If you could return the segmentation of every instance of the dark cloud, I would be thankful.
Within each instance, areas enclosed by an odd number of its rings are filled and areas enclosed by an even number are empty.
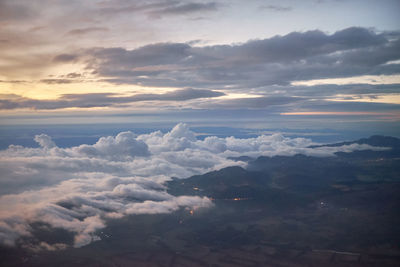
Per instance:
[[[40,82],[48,84],[67,84],[73,82],[73,80],[65,79],[44,79],[40,80]]]
[[[377,33],[369,29],[353,27],[329,35],[317,30],[304,32],[294,32],[284,36],[277,36],[267,39],[249,41],[243,44],[233,45],[220,45],[196,47],[186,43],[160,43],[146,46],[132,50],[128,50],[121,48],[97,48],[86,51],[87,63],[87,68],[97,72],[101,76],[111,77],[106,81],[114,83],[126,83],[147,86],[195,87],[212,88],[220,86],[243,90],[253,88],[275,85],[289,85],[292,81],[301,80],[348,77],[361,75],[386,74],[395,74],[400,73],[400,64],[386,64],[387,62],[400,59],[400,33]]]
[[[310,100],[302,103],[295,107],[296,111],[302,110],[303,111],[313,111],[336,112],[387,112],[394,111],[398,113],[400,110],[400,105],[398,104],[379,103],[348,101],[338,101]]]
[[[339,94],[346,95],[357,95],[360,97],[371,94],[394,94],[400,92],[400,84],[347,84],[343,85],[329,84],[323,84],[325,85],[303,86],[282,86],[270,87],[270,90],[280,90],[282,94],[287,94],[300,96],[307,97],[319,98],[331,95],[335,95]]]
[[[270,96],[268,97],[259,97],[245,98],[229,99],[208,101],[205,103],[201,103],[199,107],[210,109],[266,109],[271,110],[268,108],[275,106],[280,106],[299,102],[307,100],[299,97],[279,96]]]
[[[74,61],[78,59],[78,55],[72,54],[60,54],[56,56],[53,59],[54,62],[61,62],[61,63]]]
[[[83,75],[79,73],[73,72],[74,73],[69,73],[66,75],[64,76],[67,78],[73,78],[71,79],[75,78],[79,78],[83,76]]]
[[[21,83],[25,83],[28,81],[22,80],[0,80],[0,83],[17,83],[15,84]]]
[[[41,110],[46,109],[56,109],[76,107],[83,108],[100,107],[115,106],[134,102],[147,101],[182,101],[201,98],[211,98],[225,95],[223,93],[215,91],[186,88],[187,89],[183,89],[161,94],[138,94],[130,96],[126,96],[122,97],[116,94],[108,93],[76,94],[66,94],[55,100],[38,100],[15,95],[0,95],[0,109],[10,109],[25,108]]]
[[[34,7],[18,1],[2,0],[0,2],[0,22],[12,22],[24,20],[28,20],[38,14],[37,10]]]
[[[151,13],[149,14],[158,16],[173,15],[180,15],[198,12],[212,11],[216,11],[218,6],[217,3],[213,2],[203,3],[197,3],[193,2],[191,3],[179,3],[157,10],[149,12]]]
[[[203,98],[210,98],[217,97],[225,95],[225,94],[220,92],[208,90],[203,90],[195,89],[187,88],[189,89],[178,90],[167,93],[161,94],[138,94],[129,98],[133,101],[146,101],[150,100],[171,101],[183,101],[192,99]]]
[[[259,8],[261,9],[265,9],[274,11],[283,12],[291,11],[293,9],[292,7],[276,5],[264,5]]]
[[[88,27],[86,28],[80,28],[71,30],[67,33],[70,35],[82,35],[94,32],[104,32],[109,30],[108,28],[102,27]]]
[[[326,97],[310,96],[296,97],[282,95],[275,95],[259,97],[227,99],[212,99],[193,104],[194,107],[207,110],[223,111],[226,110],[254,110],[259,110],[257,112],[267,111],[269,115],[290,112],[308,111],[325,112],[335,112],[339,111],[344,112],[376,112],[385,113],[389,112],[398,113],[400,112],[400,105],[387,103],[365,102],[366,99],[370,100],[376,98],[376,96],[372,95],[339,98],[334,101],[330,100],[326,100]]]
[[[214,2],[202,2],[196,1],[192,2],[182,1],[151,1],[143,3],[133,3],[130,1],[122,1],[113,1],[104,4],[100,7],[99,12],[104,14],[111,15],[115,15],[123,13],[134,13],[139,12],[143,14],[146,14],[150,17],[155,17],[160,18],[166,16],[189,15],[187,14],[201,13],[213,11],[217,11],[221,4]]]
[[[107,48],[103,49],[101,48],[90,50],[91,55],[97,58],[103,64],[104,62],[107,66],[116,67],[116,68],[125,66],[130,67],[143,67],[163,65],[174,64],[178,64],[187,57],[191,55],[190,52],[191,47],[187,44],[179,43],[161,43],[159,44],[149,45],[133,50],[126,50],[122,48]],[[138,70],[137,74],[145,74],[146,70]],[[96,61],[91,63],[96,64]]]

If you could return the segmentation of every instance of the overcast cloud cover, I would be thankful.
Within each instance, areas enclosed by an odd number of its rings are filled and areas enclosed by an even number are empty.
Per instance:
[[[325,147],[309,148],[313,143],[309,139],[297,138],[287,138],[279,134],[261,136],[247,139],[208,137],[203,140],[197,140],[194,133],[184,124],[178,124],[169,133],[154,132],[149,134],[137,135],[131,132],[122,132],[115,136],[102,137],[93,145],[83,145],[67,148],[58,148],[49,135],[43,134],[35,136],[35,141],[40,145],[39,149],[12,145],[7,149],[0,152],[0,172],[2,176],[0,183],[0,243],[9,246],[19,245],[35,249],[62,249],[69,245],[60,243],[51,244],[35,239],[31,227],[33,222],[44,222],[55,228],[61,228],[74,233],[74,247],[80,247],[99,239],[94,232],[105,227],[108,218],[118,218],[131,214],[146,214],[169,213],[185,207],[192,209],[212,207],[211,199],[194,196],[185,196],[175,197],[167,193],[163,183],[173,177],[184,178],[233,165],[246,166],[244,162],[234,162],[230,157],[244,156],[257,157],[262,155],[266,156],[303,154],[321,157],[334,156],[335,151],[348,152],[368,149],[383,150],[383,148],[355,144],[338,147]],[[22,241],[19,237],[29,237],[28,241]]]
[[[173,88],[167,93],[126,93],[122,95],[114,92],[62,94],[56,99],[38,99],[26,97],[16,94],[0,94],[0,109],[6,110],[25,109],[46,110],[70,108],[115,107],[153,107],[153,102],[147,105],[143,102],[157,101],[159,108],[183,106],[189,108],[204,109],[255,108],[262,109],[272,105],[281,107],[282,112],[320,110],[320,103],[347,106],[345,101],[352,100],[357,105],[364,105],[366,110],[375,111],[390,110],[399,113],[399,106],[397,98],[390,101],[391,96],[398,97],[400,85],[399,77],[400,71],[400,33],[396,31],[379,31],[360,27],[352,27],[330,34],[317,30],[290,33],[286,35],[248,41],[244,43],[234,44],[197,46],[196,43],[177,43],[171,42],[150,44],[135,49],[98,47],[78,50],[52,56],[54,64],[83,64],[86,71],[92,73],[89,80],[85,74],[73,72],[57,77],[41,79],[40,83],[51,85],[76,84],[96,81],[109,83],[115,86],[143,86],[147,88]],[[337,79],[352,78],[370,75],[370,80],[340,85],[331,80],[331,84],[300,85],[295,82],[323,79]],[[232,93],[242,93],[247,97],[231,99],[217,99]],[[395,76],[390,83],[385,84],[385,78],[378,79],[383,76]],[[379,97],[387,97],[380,105],[374,104]],[[18,84],[30,83],[26,81],[14,81]]]
[[[346,1],[328,0],[324,1],[314,0],[300,1],[282,0],[254,1],[151,0],[141,1],[129,0],[67,1],[63,0],[51,1],[3,0],[0,4],[0,103],[0,109],[16,113],[28,110],[50,110],[72,108],[84,109],[88,111],[109,108],[128,109],[171,109],[190,108],[197,109],[268,108],[272,105],[280,112],[320,111],[320,104],[336,106],[347,101],[360,102],[370,112],[381,112],[385,110],[399,114],[400,66],[400,27],[398,20],[400,5],[397,0],[373,1],[350,0]],[[301,84],[295,83],[323,79],[335,79],[319,83]]]

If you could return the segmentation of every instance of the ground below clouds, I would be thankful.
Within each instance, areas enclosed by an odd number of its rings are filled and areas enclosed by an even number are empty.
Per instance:
[[[174,178],[184,178],[231,166],[247,167],[247,160],[236,160],[263,156],[292,156],[298,154],[320,157],[334,157],[337,152],[347,153],[360,150],[369,150],[384,151],[389,148],[354,143],[337,146],[318,146],[309,139],[299,138],[288,138],[279,134],[261,135],[255,138],[241,139],[232,137],[220,138],[213,136],[198,141],[194,133],[184,124],[178,124],[171,131],[164,133],[158,131],[148,134],[137,135],[131,132],[122,132],[115,136],[101,137],[95,144],[61,148],[46,134],[36,135],[35,140],[41,147],[35,148],[12,145],[5,150],[0,151],[0,172],[2,176],[0,183],[0,244],[28,248],[32,250],[54,250],[84,246],[100,239],[98,231],[106,227],[108,220],[122,218],[128,215],[143,214],[165,214],[185,208],[190,210],[213,207],[213,202],[208,196],[190,195],[175,196],[167,192],[166,182]],[[42,240],[36,233],[47,229],[58,229],[67,233],[58,241]]]

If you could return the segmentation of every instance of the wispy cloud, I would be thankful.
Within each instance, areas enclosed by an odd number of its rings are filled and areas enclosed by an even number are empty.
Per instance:
[[[80,28],[71,30],[66,34],[73,35],[82,35],[91,33],[96,32],[105,32],[109,30],[108,28],[104,27],[89,27],[85,28]]]
[[[177,16],[216,11],[220,8],[220,4],[216,2],[185,1],[152,1],[145,3],[139,3],[122,1],[116,1],[116,3],[112,1],[107,4],[100,7],[99,11],[105,14],[112,15],[124,13],[142,13],[146,14],[151,17],[155,17],[160,18],[166,16]]]
[[[102,107],[115,106],[134,102],[149,101],[184,101],[192,99],[207,98],[219,97],[224,95],[224,93],[210,90],[186,88],[186,89],[177,90],[170,92],[159,94],[137,94],[129,96],[121,96],[117,94],[109,93],[74,94],[66,94],[54,100],[41,100],[28,98],[16,95],[0,95],[0,109],[13,109],[24,108],[40,110],[45,109],[57,109],[78,107],[81,108]],[[74,80],[62,79],[52,79],[43,81],[51,84],[56,83],[70,83]]]
[[[54,62],[70,62],[74,61],[78,59],[78,55],[74,54],[58,54],[60,55],[56,55],[53,59]]]
[[[159,17],[171,15],[182,15],[200,12],[204,13],[205,12],[215,11],[217,10],[219,6],[216,2],[200,3],[193,2],[191,3],[179,3],[166,7],[157,10],[153,10],[149,11],[149,14],[153,16]]]
[[[264,5],[260,6],[260,9],[269,10],[279,12],[287,12],[293,10],[293,8],[288,6],[274,5]]]

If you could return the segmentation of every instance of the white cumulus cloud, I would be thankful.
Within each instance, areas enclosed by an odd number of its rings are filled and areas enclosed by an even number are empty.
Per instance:
[[[131,214],[148,214],[169,213],[185,207],[193,208],[212,207],[212,201],[206,197],[190,196],[173,196],[167,193],[164,183],[172,177],[183,178],[234,165],[245,167],[247,163],[233,161],[231,157],[246,156],[250,157],[301,154],[316,156],[334,156],[334,152],[349,152],[368,149],[385,149],[355,144],[337,147],[309,147],[314,144],[311,140],[302,138],[288,138],[279,134],[259,136],[255,138],[239,139],[234,137],[220,138],[213,136],[198,141],[186,124],[177,124],[168,134],[157,131],[149,134],[137,135],[131,132],[122,132],[115,136],[102,137],[93,145],[83,145],[67,148],[59,148],[48,135],[42,134],[35,137],[40,147],[32,148],[12,145],[7,149],[0,152],[0,244],[12,246],[20,243],[21,237],[27,237],[36,244],[22,244],[26,247],[51,250],[65,248],[67,244],[58,243],[51,244],[35,239],[32,228],[32,223],[39,222],[45,223],[52,227],[65,229],[74,235],[74,246],[79,247],[99,239],[95,232],[105,227],[108,218],[118,218]]]

